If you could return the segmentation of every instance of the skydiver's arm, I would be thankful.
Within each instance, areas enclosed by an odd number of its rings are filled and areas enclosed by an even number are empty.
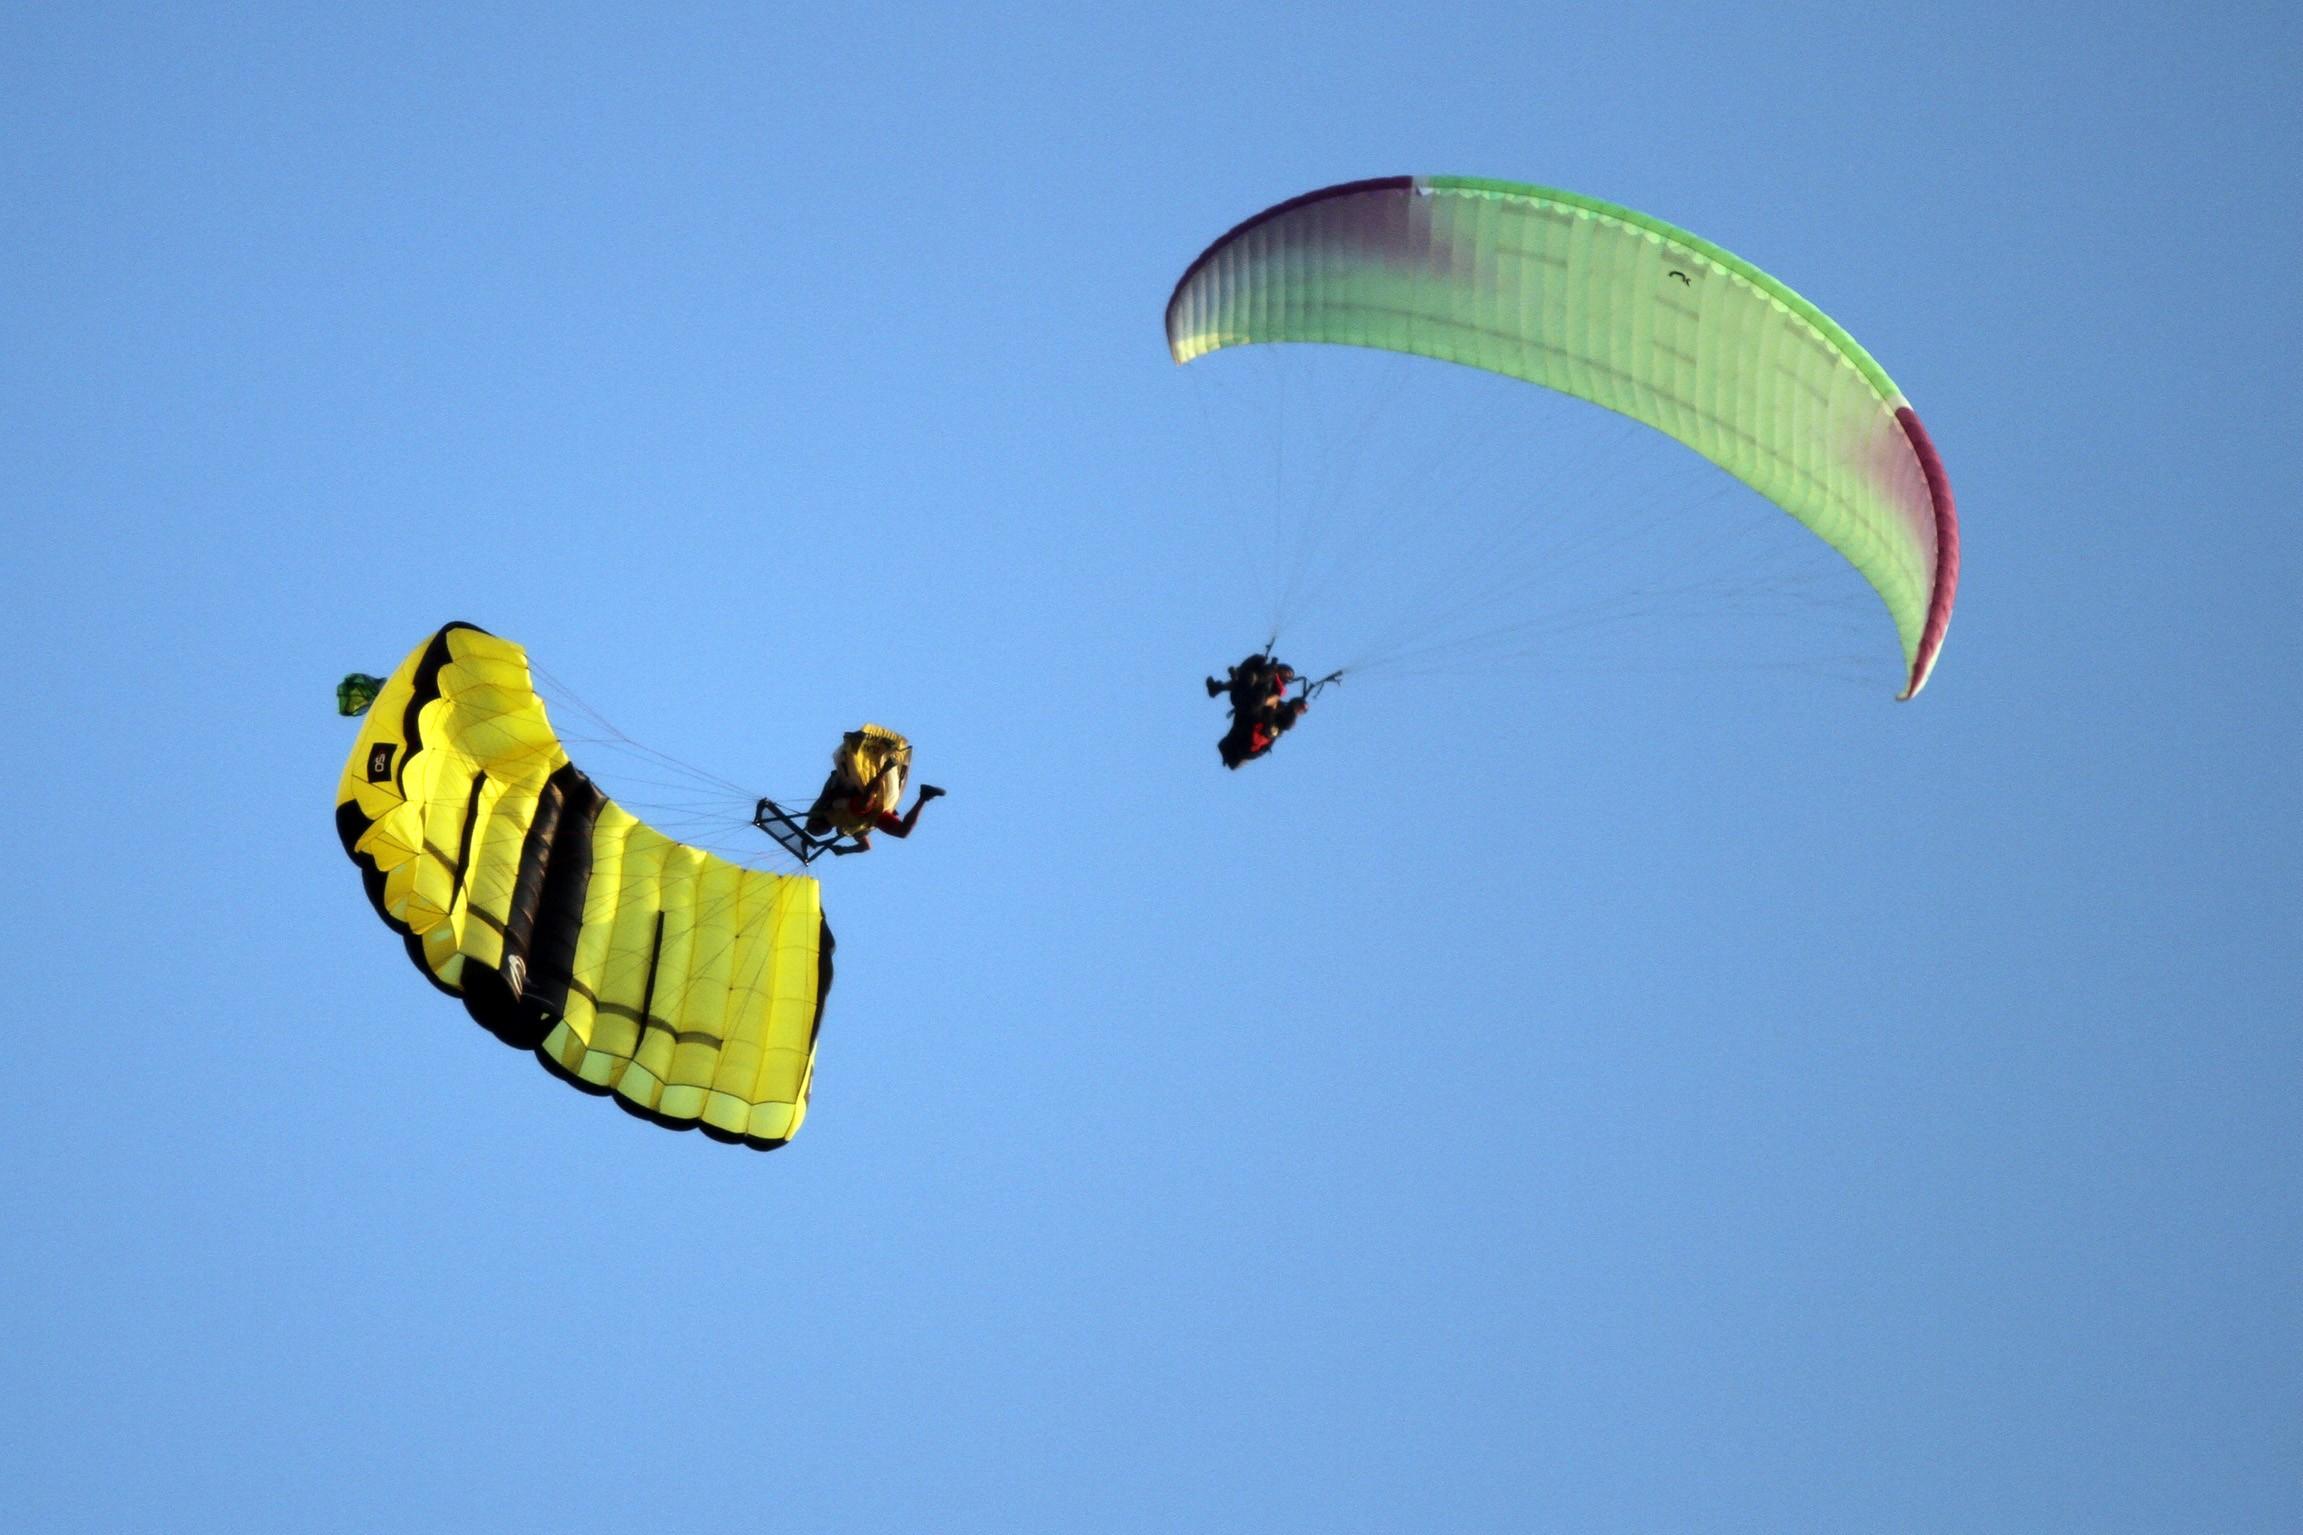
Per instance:
[[[907,838],[916,824],[926,800],[916,801],[906,814],[900,818],[891,813],[882,812],[875,818],[874,827],[898,839]]]
[[[874,823],[877,828],[899,839],[908,838],[926,804],[942,795],[945,791],[933,785],[922,785],[919,796],[909,811],[900,819],[891,813],[883,812],[878,815]]]

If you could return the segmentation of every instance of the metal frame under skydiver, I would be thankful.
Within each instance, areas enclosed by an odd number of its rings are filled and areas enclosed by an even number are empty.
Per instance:
[[[1230,695],[1232,724],[1218,743],[1219,755],[1227,770],[1267,754],[1280,736],[1293,727],[1307,709],[1311,698],[1324,686],[1341,681],[1341,670],[1313,682],[1300,678],[1289,665],[1279,661],[1267,648],[1228,668],[1224,682],[1211,677],[1204,679],[1209,698]],[[1302,686],[1302,695],[1291,699],[1285,696],[1291,686]]]
[[[899,818],[894,811],[901,798],[910,762],[910,743],[895,732],[871,725],[845,734],[833,757],[833,769],[806,815],[797,818],[768,798],[759,799],[752,822],[805,864],[826,853],[839,856],[871,851],[871,834],[877,830],[899,839],[908,838],[926,804],[947,792],[936,786],[923,783],[912,809]]]

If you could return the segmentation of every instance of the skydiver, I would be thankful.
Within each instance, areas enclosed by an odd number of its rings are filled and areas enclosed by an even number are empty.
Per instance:
[[[935,785],[922,784],[913,807],[900,818],[893,813],[901,798],[910,750],[901,738],[869,726],[867,731],[847,732],[834,756],[834,768],[805,819],[805,831],[813,837],[847,836],[849,843],[832,842],[828,850],[837,856],[870,851],[870,834],[877,829],[899,839],[908,838],[926,804],[947,792]],[[858,761],[872,746],[889,737],[898,743],[867,781],[858,781]]]

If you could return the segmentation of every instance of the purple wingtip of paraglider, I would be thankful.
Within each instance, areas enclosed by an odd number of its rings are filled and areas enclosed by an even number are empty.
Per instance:
[[[1953,608],[1959,569],[1958,525],[1953,496],[1942,462],[1918,416],[1907,404],[1897,408],[1897,417],[1923,470],[1932,506],[1936,533],[1936,565],[1928,613],[1903,699],[1915,697],[1925,684],[1943,640]]]
[[[1219,252],[1256,227],[1306,206],[1331,199],[1367,192],[1412,190],[1417,179],[1406,175],[1357,180],[1317,190],[1291,198],[1256,214],[1238,224],[1214,241],[1195,258],[1175,284],[1164,314],[1165,327],[1172,351],[1176,340],[1176,312],[1184,292],[1196,276]]]

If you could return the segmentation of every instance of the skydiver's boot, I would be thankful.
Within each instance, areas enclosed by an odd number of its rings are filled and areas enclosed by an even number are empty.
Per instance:
[[[1208,696],[1212,698],[1220,696],[1226,691],[1226,685],[1211,677],[1205,679]]]
[[[945,795],[947,791],[937,786],[922,783],[919,787],[917,803],[922,805],[934,799]]]

